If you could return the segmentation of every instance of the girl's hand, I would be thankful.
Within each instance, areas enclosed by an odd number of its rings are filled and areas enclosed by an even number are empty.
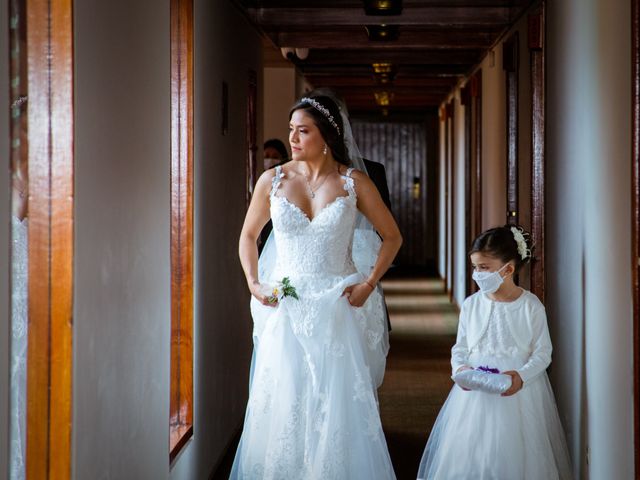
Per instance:
[[[361,307],[366,301],[373,290],[373,288],[368,282],[363,282],[358,284],[347,287],[344,291],[342,295],[347,297],[348,302],[354,307]]]
[[[516,371],[506,371],[501,373],[511,376],[512,380],[512,385],[508,390],[500,395],[505,397],[513,395],[523,388],[523,381],[518,372]]]
[[[465,365],[463,365],[456,370],[456,374],[457,373],[467,370],[473,370],[473,368],[469,366]],[[470,391],[472,390],[458,385],[459,387],[465,391]]]
[[[268,301],[270,297],[263,292],[266,290],[259,282],[255,282],[250,284],[249,288],[252,295],[263,305],[273,307],[278,307],[278,301],[272,303]]]

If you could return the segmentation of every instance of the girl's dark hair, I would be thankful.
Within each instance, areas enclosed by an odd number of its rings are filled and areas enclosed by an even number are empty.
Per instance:
[[[515,270],[519,271],[521,267],[530,261],[533,247],[530,234],[518,225],[505,225],[503,226],[490,229],[480,234],[473,242],[469,254],[480,253],[502,260],[505,264],[512,260],[515,262]],[[527,247],[529,255],[523,259],[518,249],[518,244],[511,229],[513,226],[522,231]]]
[[[277,138],[273,138],[266,141],[263,146],[263,149],[273,148],[280,153],[283,162],[286,162],[288,159],[288,152],[283,142]]]
[[[334,100],[327,96],[319,95],[314,95],[311,93],[306,95],[307,98],[311,98],[328,110],[338,128],[333,125],[326,116],[309,102],[300,100],[290,109],[289,120],[295,111],[302,110],[313,119],[327,145],[330,149],[335,160],[346,166],[350,166],[351,162],[348,156],[343,136],[344,128],[342,118],[338,107]]]

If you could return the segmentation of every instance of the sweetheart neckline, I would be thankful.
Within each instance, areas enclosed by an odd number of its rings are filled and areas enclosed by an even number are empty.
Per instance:
[[[351,195],[341,195],[337,197],[333,200],[324,205],[312,219],[309,215],[297,205],[289,200],[286,196],[281,196],[273,195],[274,198],[280,199],[292,207],[296,210],[308,221],[309,225],[313,223],[323,212],[333,205],[337,203],[341,200],[351,198]]]

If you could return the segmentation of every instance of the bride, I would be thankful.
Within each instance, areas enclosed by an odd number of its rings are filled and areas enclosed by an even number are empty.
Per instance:
[[[350,166],[362,164],[346,117],[331,96],[312,96],[301,99],[290,111],[290,140],[293,161],[262,174],[257,183],[239,240],[239,255],[252,296],[251,307],[254,324],[254,355],[251,368],[250,393],[242,435],[231,473],[232,479],[395,479],[379,416],[376,389],[382,383],[388,346],[385,312],[377,284],[399,250],[402,239],[395,221],[367,174]],[[271,217],[273,224],[272,238],[267,241],[259,262],[256,243],[262,228]],[[291,289],[281,287],[286,276]]]

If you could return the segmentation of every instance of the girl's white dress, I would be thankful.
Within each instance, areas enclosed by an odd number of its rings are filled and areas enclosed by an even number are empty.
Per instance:
[[[491,301],[485,294],[477,293],[466,299],[461,310],[456,343],[452,349],[452,369],[454,373],[462,366],[498,368],[501,372],[512,370],[518,371],[524,382],[523,388],[514,395],[508,397],[476,391],[465,391],[455,384],[437,418],[427,444],[419,469],[418,479],[456,480],[461,479],[488,480],[547,480],[572,478],[570,462],[564,434],[546,369],[550,363],[552,350],[544,307],[534,294],[524,290],[521,296],[513,302],[505,303]]]
[[[326,206],[311,220],[296,206],[278,192],[283,173],[278,167],[273,182],[270,207],[278,259],[271,279],[260,279],[275,282],[288,276],[300,299],[285,297],[276,308],[263,306],[252,297],[251,306],[254,323],[254,351],[249,398],[243,430],[230,478],[235,479],[321,480],[338,479],[395,479],[379,415],[376,391],[382,380],[388,348],[382,297],[377,291],[373,293],[362,308],[353,308],[342,294],[345,287],[363,281],[353,262],[352,251],[357,210],[354,183],[349,171],[343,178],[345,194]]]

